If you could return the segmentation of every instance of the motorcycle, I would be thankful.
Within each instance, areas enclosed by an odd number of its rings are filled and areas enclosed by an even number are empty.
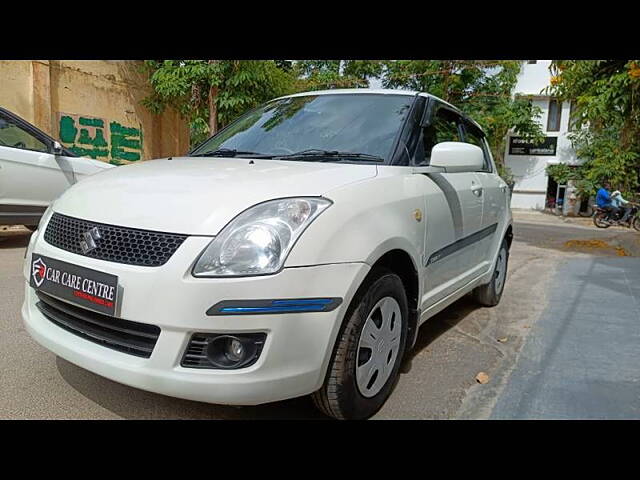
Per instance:
[[[609,218],[609,212],[606,210],[601,208],[596,205],[593,206],[594,213],[593,214],[593,221],[595,226],[599,228],[607,228],[611,226],[623,226],[629,228],[634,228],[635,230],[640,232],[640,205],[635,203],[629,202],[630,210],[627,220],[623,222],[622,219],[623,213],[620,212],[614,215],[615,218]]]

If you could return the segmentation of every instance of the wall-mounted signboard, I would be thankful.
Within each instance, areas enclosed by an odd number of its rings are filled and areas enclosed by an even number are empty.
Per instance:
[[[555,156],[557,148],[557,137],[545,137],[543,142],[539,143],[534,143],[530,141],[526,140],[521,137],[510,137],[509,146],[509,155],[526,155],[549,156]]]

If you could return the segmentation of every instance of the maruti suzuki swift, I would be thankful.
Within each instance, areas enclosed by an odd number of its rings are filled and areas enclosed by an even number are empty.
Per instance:
[[[29,333],[46,348],[76,365],[123,384],[175,397],[218,404],[256,405],[310,394],[323,413],[341,419],[364,419],[375,414],[392,393],[404,355],[413,347],[419,326],[458,298],[471,293],[482,306],[497,305],[504,289],[512,230],[509,190],[498,174],[482,128],[455,107],[429,94],[409,91],[357,89],[310,92],[278,98],[247,113],[183,157],[166,158],[109,169],[78,182],[51,204],[30,240],[24,269],[25,293],[22,315]]]

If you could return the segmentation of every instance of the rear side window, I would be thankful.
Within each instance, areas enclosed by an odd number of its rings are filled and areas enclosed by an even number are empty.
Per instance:
[[[475,145],[482,149],[484,156],[484,162],[483,166],[482,171],[486,172],[490,172],[492,171],[490,159],[484,135],[478,128],[468,122],[465,121],[465,142]]]
[[[17,125],[10,119],[0,115],[0,146],[3,146],[28,150],[32,150],[40,152],[49,152],[49,147],[43,142]]]

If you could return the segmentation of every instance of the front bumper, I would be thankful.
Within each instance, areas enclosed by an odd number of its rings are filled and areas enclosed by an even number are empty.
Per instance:
[[[211,239],[206,237],[189,237],[167,263],[160,267],[139,267],[112,263],[80,256],[51,246],[35,235],[27,253],[27,263],[31,258],[32,251],[63,261],[117,275],[122,289],[120,318],[160,326],[161,332],[150,358],[140,358],[93,343],[68,332],[49,321],[36,306],[38,299],[26,280],[22,316],[28,331],[40,344],[68,361],[109,379],[141,389],[181,398],[218,404],[254,405],[305,395],[317,390],[322,384],[341,321],[356,290],[368,272],[370,267],[363,263],[351,263],[289,268],[273,276],[219,279],[193,278],[190,272],[194,260]],[[266,342],[258,361],[249,367],[236,370],[206,370],[180,367],[180,362],[191,335],[196,332],[230,333],[267,332]],[[312,297],[339,297],[344,299],[338,309],[328,312],[219,316],[207,316],[205,312],[213,305],[224,300],[243,300]]]

